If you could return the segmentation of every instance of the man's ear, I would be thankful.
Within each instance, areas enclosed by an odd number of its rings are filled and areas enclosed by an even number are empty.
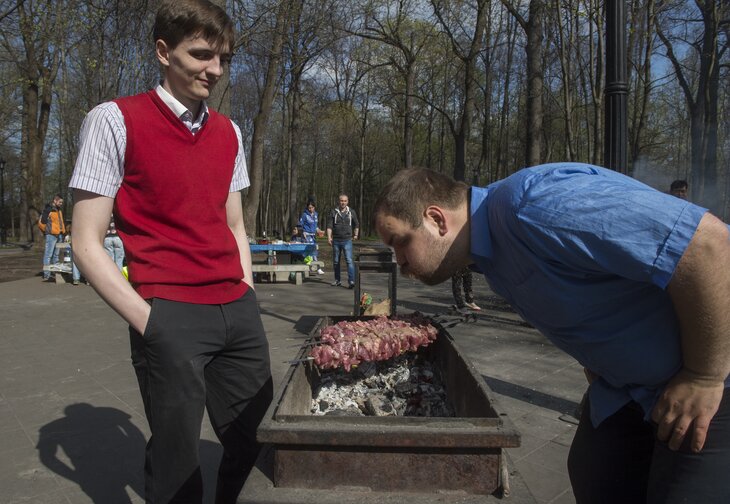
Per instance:
[[[441,207],[437,206],[428,206],[424,212],[424,216],[427,223],[432,223],[438,230],[440,236],[444,236],[448,231],[448,225],[446,215],[444,211]]]
[[[170,65],[169,58],[169,48],[166,42],[162,39],[158,39],[155,44],[156,55],[158,60],[164,67],[168,67]]]

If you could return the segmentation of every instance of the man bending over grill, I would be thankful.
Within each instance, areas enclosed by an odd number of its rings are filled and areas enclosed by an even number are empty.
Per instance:
[[[433,171],[413,169],[399,171],[381,192],[374,209],[375,226],[382,240],[394,249],[402,273],[432,285],[448,280],[458,269],[469,266],[482,272],[494,292],[505,298],[523,318],[583,365],[590,380],[588,399],[568,457],[569,475],[578,504],[623,503],[730,502],[730,397],[726,390],[730,368],[730,246],[728,226],[701,207],[660,192],[615,172],[586,164],[560,163],[527,168],[484,188],[470,187]]]
[[[129,323],[132,354],[151,434],[146,450],[145,487],[146,503],[201,503],[203,492],[198,447],[203,412],[206,407],[213,427],[223,447],[215,503],[234,503],[259,450],[254,433],[272,397],[268,347],[258,309],[252,281],[250,253],[243,222],[240,190],[249,184],[239,128],[228,118],[208,108],[205,102],[231,57],[234,39],[233,24],[224,11],[207,0],[164,1],[158,11],[153,31],[156,57],[162,68],[163,81],[154,90],[99,105],[88,114],[82,128],[79,154],[70,186],[74,188],[74,255],[80,270],[107,303]],[[116,227],[126,249],[129,284],[106,253],[102,243],[113,209]]]

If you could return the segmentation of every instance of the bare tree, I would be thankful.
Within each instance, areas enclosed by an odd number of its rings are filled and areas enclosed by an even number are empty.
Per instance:
[[[476,64],[482,48],[483,38],[490,2],[486,0],[477,0],[475,7],[476,11],[474,16],[469,15],[456,11],[447,12],[447,2],[440,0],[431,0],[434,12],[451,47],[453,55],[461,62],[461,103],[455,121],[444,110],[440,110],[446,118],[454,138],[455,146],[455,154],[453,176],[456,180],[464,181],[466,168],[466,149],[467,141],[470,135],[475,106],[474,101],[478,85],[476,75]],[[475,20],[473,28],[462,23],[463,18]],[[454,19],[458,20],[454,24],[464,31],[457,33],[452,26]]]
[[[412,0],[399,0],[396,6],[392,6],[392,2],[385,2],[369,0],[366,5],[362,17],[362,27],[358,30],[348,30],[353,34],[383,43],[393,48],[396,52],[388,59],[403,80],[404,85],[403,98],[403,164],[405,168],[410,168],[413,164],[413,103],[416,84],[416,65],[420,53],[432,35],[431,27],[412,18],[416,3]]]
[[[643,138],[648,119],[650,98],[653,87],[652,66],[652,58],[654,54],[654,0],[634,0],[631,10],[631,17],[634,28],[629,33],[628,49],[630,53],[629,79],[634,83],[628,87],[632,90],[631,97],[633,103],[629,127],[629,137],[630,173],[633,172],[633,167],[643,154]]]
[[[278,78],[281,66],[283,44],[289,11],[291,4],[298,0],[281,0],[276,8],[274,26],[269,38],[270,44],[265,56],[267,61],[264,81],[260,91],[259,107],[253,122],[253,127],[251,153],[249,172],[250,184],[244,200],[244,220],[247,233],[252,236],[256,236],[256,224],[263,186],[264,147],[267,136],[268,124],[276,92]]]
[[[32,241],[34,225],[44,204],[44,152],[53,99],[53,88],[63,56],[62,51],[69,46],[65,38],[68,28],[66,13],[74,10],[73,2],[47,0],[39,2],[20,2],[8,19],[15,19],[17,23],[17,32],[2,31],[2,45],[14,62],[22,81],[21,144],[20,176],[21,188],[19,238],[25,241]]]
[[[527,79],[527,95],[525,163],[527,167],[539,164],[542,158],[541,143],[543,120],[543,69],[542,65],[543,57],[543,20],[545,13],[545,0],[530,0],[528,10],[528,18],[524,17],[511,0],[502,0],[502,2],[519,23],[526,35],[526,42],[525,51],[527,59],[526,71]]]
[[[325,28],[329,13],[333,10],[330,0],[302,0],[292,3],[287,42],[288,67],[287,89],[286,94],[289,111],[289,118],[287,141],[286,172],[288,198],[282,213],[282,223],[285,230],[291,229],[298,221],[297,207],[302,203],[298,200],[299,186],[301,128],[301,115],[303,106],[302,87],[304,75],[313,62],[332,41],[328,38],[329,33]]]
[[[665,47],[667,56],[675,71],[676,77],[684,95],[690,113],[691,159],[691,171],[690,190],[693,199],[709,208],[719,215],[721,203],[717,181],[718,113],[718,95],[721,63],[730,43],[727,31],[727,25],[730,21],[730,3],[719,0],[695,0],[694,5],[701,19],[699,23],[686,22],[677,37],[662,23],[676,8],[685,8],[665,1],[657,3],[657,15],[655,24],[658,35]],[[678,43],[678,39],[687,40],[687,46],[694,51],[694,56],[698,62],[696,66],[680,59],[675,48]],[[684,19],[691,19],[691,14]]]

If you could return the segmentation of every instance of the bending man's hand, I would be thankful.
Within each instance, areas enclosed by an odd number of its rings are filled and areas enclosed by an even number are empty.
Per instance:
[[[662,441],[668,441],[669,449],[678,450],[687,434],[691,436],[690,448],[696,453],[703,449],[710,423],[717,411],[724,392],[724,382],[702,379],[683,369],[669,382],[654,408],[651,415],[651,419],[658,424],[657,438]]]

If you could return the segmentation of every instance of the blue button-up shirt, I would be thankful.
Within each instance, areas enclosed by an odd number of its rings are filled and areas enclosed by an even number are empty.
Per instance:
[[[664,385],[682,366],[682,357],[678,321],[666,288],[706,209],[655,190],[633,179],[603,168],[578,163],[558,163],[525,169],[488,187],[471,189],[471,256],[494,291],[511,303],[518,313],[558,346],[601,377],[589,387],[592,421],[596,426],[631,400],[638,402],[648,416]]]

